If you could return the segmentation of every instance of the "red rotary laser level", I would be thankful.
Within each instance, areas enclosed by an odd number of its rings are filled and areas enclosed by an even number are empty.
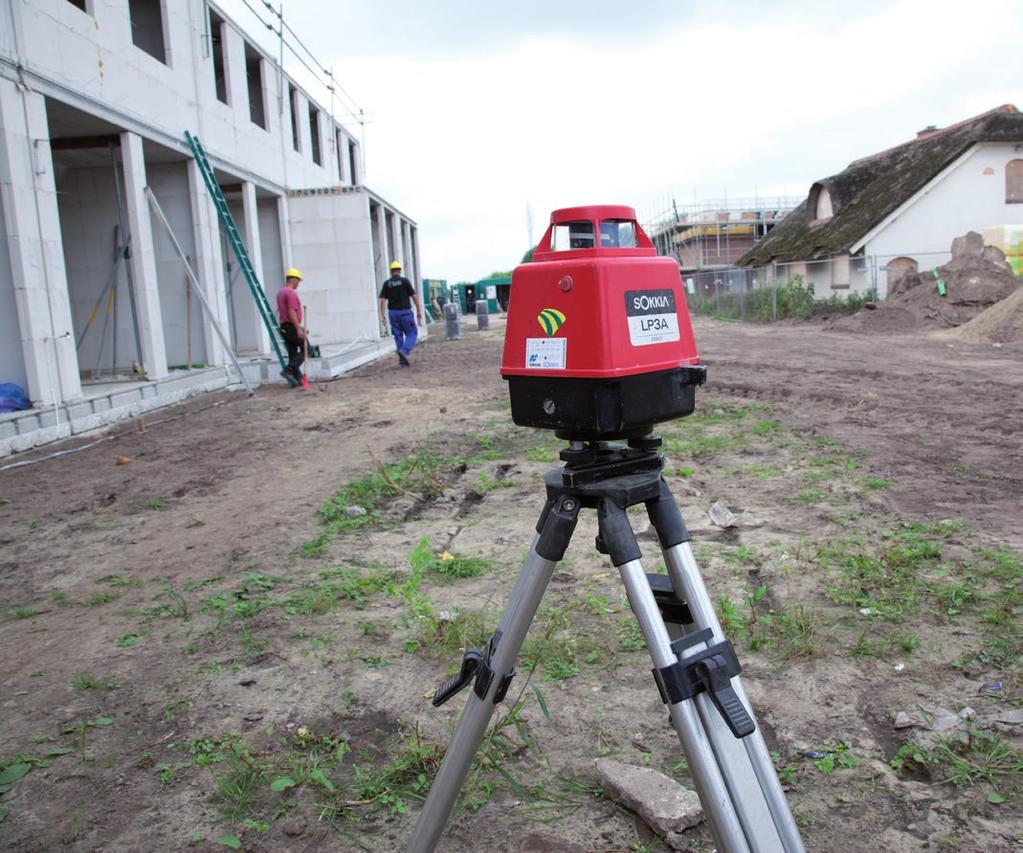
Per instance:
[[[575,442],[645,437],[653,424],[693,413],[695,387],[705,380],[705,368],[700,365],[677,263],[671,258],[657,256],[650,240],[637,223],[634,209],[625,206],[603,205],[559,209],[552,213],[550,226],[536,248],[532,262],[518,266],[513,273],[501,373],[509,384],[513,420],[516,424],[556,430],[558,436]]]

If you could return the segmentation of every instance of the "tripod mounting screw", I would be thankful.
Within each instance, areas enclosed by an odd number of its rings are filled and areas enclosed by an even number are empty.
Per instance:
[[[576,504],[574,500],[570,498],[563,500],[562,507],[564,511],[570,512],[574,511]]]

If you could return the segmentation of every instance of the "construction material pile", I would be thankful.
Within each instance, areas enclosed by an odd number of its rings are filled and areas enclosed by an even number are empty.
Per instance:
[[[1023,284],[1023,279],[1014,274],[1002,250],[995,246],[986,246],[980,233],[970,232],[952,241],[950,262],[936,269],[913,273],[909,272],[889,284],[889,297],[871,310],[864,309],[852,316],[834,320],[827,327],[841,330],[875,332],[899,332],[917,329],[945,329],[963,326],[988,309],[1013,295]]]

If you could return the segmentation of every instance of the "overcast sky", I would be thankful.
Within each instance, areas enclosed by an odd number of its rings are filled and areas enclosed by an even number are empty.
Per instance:
[[[892,0],[703,3],[663,0],[518,0],[501,3],[455,0],[376,0],[362,3],[283,0],[284,20],[367,117],[364,129],[347,117],[343,121],[365,140],[366,184],[418,223],[423,276],[468,281],[514,266],[543,232],[553,208],[592,203],[628,204],[644,223],[671,206],[713,199],[804,197],[812,181],[841,171],[850,161],[905,141],[925,126],[950,124],[1008,102],[1023,108],[1023,0]],[[277,55],[277,47],[242,0],[220,0],[228,14]],[[284,65],[329,108],[331,98],[287,52]],[[266,19],[270,16],[262,0],[248,0]],[[348,111],[340,95],[334,106],[338,115]]]

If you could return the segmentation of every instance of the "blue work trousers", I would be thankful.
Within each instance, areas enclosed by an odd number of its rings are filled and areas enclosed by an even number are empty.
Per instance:
[[[410,353],[416,344],[418,337],[418,331],[414,311],[410,309],[388,311],[391,332],[395,340],[397,352],[406,356]]]

